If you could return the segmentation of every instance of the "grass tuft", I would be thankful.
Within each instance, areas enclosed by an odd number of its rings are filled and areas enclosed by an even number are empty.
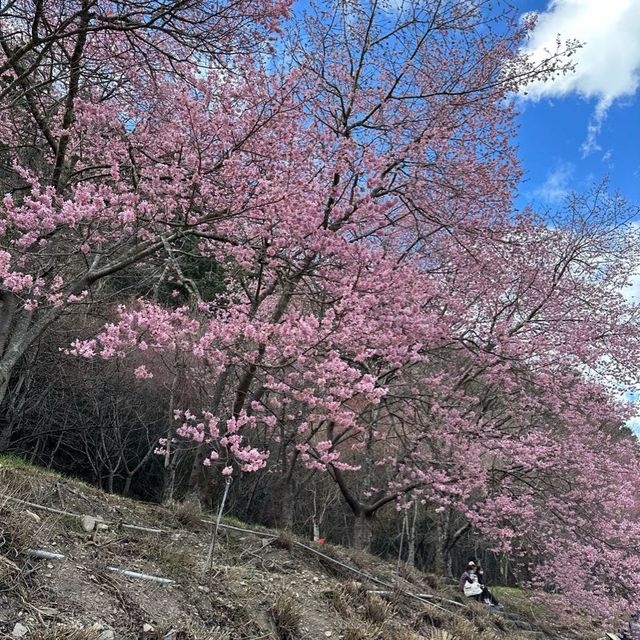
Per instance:
[[[287,530],[278,530],[278,536],[272,543],[274,547],[291,551],[295,545],[296,539],[295,535],[291,532]]]
[[[193,531],[201,531],[205,529],[206,525],[203,521],[203,515],[199,506],[192,501],[184,501],[180,502],[173,502],[168,505],[170,511],[178,523],[183,527]]]
[[[277,636],[279,640],[296,640],[301,637],[302,610],[298,602],[289,593],[281,592],[271,606],[269,612],[274,624]]]
[[[364,622],[352,622],[342,630],[342,637],[346,640],[382,640],[388,637],[386,630],[382,626]]]

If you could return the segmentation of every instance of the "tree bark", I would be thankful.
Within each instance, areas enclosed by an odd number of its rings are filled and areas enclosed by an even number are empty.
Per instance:
[[[366,510],[361,510],[359,513],[355,514],[352,530],[352,546],[357,549],[367,551],[370,549],[372,536],[372,525],[373,515],[368,513]]]
[[[470,529],[470,525],[466,523],[454,531],[452,529],[452,514],[448,509],[444,516],[437,519],[437,537],[435,555],[435,567],[436,573],[449,577],[453,577],[453,564],[452,552],[455,547],[464,534]]]
[[[114,491],[114,479],[115,473],[112,469],[108,472],[107,483],[107,492],[112,494]]]
[[[411,525],[409,529],[408,540],[408,547],[406,563],[409,566],[415,566],[415,559],[416,545],[417,531],[418,509],[418,501],[414,499],[413,512],[413,516]]]
[[[129,473],[126,477],[122,492],[122,496],[128,497],[130,493],[131,484],[133,475]]]
[[[16,298],[14,294],[4,290],[0,290],[0,357],[4,352],[9,339],[11,328],[15,314],[16,308]]]
[[[368,549],[371,541],[373,519],[378,510],[397,499],[398,494],[393,493],[380,495],[372,503],[366,504],[362,503],[350,489],[341,470],[332,466],[331,471],[332,476],[338,486],[343,497],[355,516],[352,532],[352,543],[354,547],[362,549]],[[403,489],[401,493],[407,493],[416,488],[416,485],[411,485]]]
[[[451,550],[444,541],[443,542],[439,535],[435,551],[435,573],[442,576],[451,577],[453,576],[453,570]]]
[[[296,491],[295,490],[294,481],[289,475],[283,479],[281,485],[280,502],[279,525],[282,529],[292,530],[294,525]]]
[[[170,502],[174,499],[176,469],[174,464],[170,464],[163,467],[163,483],[161,500],[163,504]]]

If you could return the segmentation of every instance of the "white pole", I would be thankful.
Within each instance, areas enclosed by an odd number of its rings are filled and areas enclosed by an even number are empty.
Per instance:
[[[205,564],[205,574],[210,572],[213,564],[213,554],[214,552],[223,512],[232,478],[227,477],[222,500],[220,504],[214,528],[212,528],[211,537],[207,557]]]
[[[121,569],[114,567],[108,567],[108,570],[120,573],[128,577],[144,580],[152,581],[157,582],[164,584],[175,584],[174,580],[170,579],[132,571],[128,570]]]
[[[65,557],[63,554],[55,552],[50,552],[45,550],[33,549],[28,549],[27,551],[29,556],[40,559],[47,559],[51,560],[56,559],[64,559]]]

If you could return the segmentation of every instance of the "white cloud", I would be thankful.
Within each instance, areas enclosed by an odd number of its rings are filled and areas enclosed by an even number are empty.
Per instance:
[[[599,103],[587,127],[587,136],[581,147],[582,154],[583,158],[594,152],[603,150],[597,139],[607,115],[608,104],[605,106]]]
[[[535,60],[540,60],[547,56],[549,51],[554,51],[558,35],[564,40],[575,39],[584,44],[574,55],[575,71],[546,82],[536,82],[527,87],[527,98],[536,100],[545,97],[556,97],[574,94],[597,100],[597,107],[588,128],[586,140],[581,149],[584,155],[600,149],[597,138],[610,106],[619,98],[633,96],[640,86],[640,0],[551,0],[547,10],[538,14],[538,20],[525,51]]]
[[[553,81],[531,85],[528,90],[530,97],[559,96],[576,93],[586,97],[595,97],[605,109],[618,97],[634,95],[640,84],[640,0],[552,0],[546,12],[539,13],[537,24],[532,34],[526,51],[538,59],[545,58],[545,50],[554,50],[558,33],[563,40],[576,39],[585,44],[575,54],[576,71]]]
[[[640,304],[640,273],[636,273],[631,279],[627,287],[623,288],[622,293],[626,300],[631,303],[636,304]]]
[[[547,204],[554,205],[561,203],[571,190],[570,185],[575,169],[575,165],[570,162],[559,162],[552,170],[548,172],[544,183],[539,187],[533,191],[532,195],[536,198]]]

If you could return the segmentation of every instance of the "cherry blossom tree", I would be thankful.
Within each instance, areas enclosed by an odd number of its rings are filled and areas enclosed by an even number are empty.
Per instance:
[[[213,403],[215,413],[230,377],[236,376],[231,415],[246,411],[253,385],[264,395],[264,380],[256,376],[267,353],[265,330],[284,342],[289,315],[311,314],[313,327],[335,299],[361,306],[364,315],[349,322],[362,325],[364,352],[369,356],[383,353],[398,330],[410,336],[409,318],[428,324],[416,309],[408,310],[407,299],[429,295],[416,290],[425,284],[418,276],[434,236],[488,225],[509,213],[511,189],[519,173],[509,141],[513,113],[503,104],[508,93],[522,83],[556,69],[553,60],[533,69],[517,52],[527,29],[516,25],[507,14],[486,16],[486,2],[461,8],[458,3],[408,3],[404,8],[373,2],[319,10],[308,15],[289,40],[294,78],[290,119],[270,122],[269,150],[261,149],[259,187],[269,205],[245,218],[241,235],[234,222],[218,224],[218,232],[204,248],[222,263],[233,261],[234,313],[212,324],[216,336],[229,332],[235,323],[234,349],[250,348],[245,368],[222,369]],[[392,302],[384,296],[397,289],[393,302],[400,309],[381,322],[377,309]],[[408,342],[397,347],[404,358],[413,356]],[[253,323],[261,333],[244,341]],[[379,344],[364,346],[371,335],[378,336]],[[355,345],[344,329],[340,339]],[[487,23],[494,24],[496,33],[483,31]],[[404,327],[390,328],[405,316]],[[376,281],[377,290],[368,291],[369,281]],[[370,322],[376,322],[378,333],[371,334]],[[231,300],[226,300],[225,313],[231,314]],[[364,359],[355,349],[351,359]],[[350,64],[343,64],[346,51]]]
[[[79,335],[68,351],[82,357],[124,358],[138,379],[153,381],[161,358],[180,365],[180,383],[205,389],[201,406],[174,406],[179,434],[198,443],[192,477],[212,468],[226,477],[271,467],[280,474],[284,509],[294,497],[294,472],[330,474],[354,515],[353,542],[366,547],[374,513],[393,502],[401,509],[420,499],[439,511],[449,509],[491,541],[530,562],[533,583],[574,597],[591,590],[590,604],[610,613],[628,596],[632,553],[637,550],[635,481],[627,480],[617,501],[611,490],[637,463],[636,443],[617,434],[628,414],[613,385],[636,384],[638,313],[619,294],[631,275],[634,246],[624,225],[633,212],[602,190],[572,205],[557,221],[513,211],[512,197],[520,172],[512,140],[515,114],[509,96],[530,81],[566,70],[570,44],[536,67],[519,53],[531,25],[502,3],[443,1],[320,3],[286,21],[286,3],[166,3],[51,2],[11,2],[0,14],[3,80],[0,119],[4,196],[0,221],[0,398],[5,395],[13,368],[32,342],[72,307],[107,302],[114,316],[96,336]],[[572,548],[594,559],[583,584],[565,576]],[[203,290],[202,264],[215,272],[215,286]],[[173,430],[169,428],[162,452],[170,461]]]
[[[215,172],[278,108],[276,100],[265,104],[265,84],[256,79],[255,103],[249,93],[226,91],[226,101],[212,94],[215,84],[197,84],[202,68],[215,68],[222,76],[231,59],[249,55],[289,9],[285,2],[158,2],[149,8],[148,3],[93,0],[70,2],[16,0],[0,7],[0,128],[3,138],[1,179],[4,191],[0,229],[0,398],[4,398],[12,370],[29,345],[71,306],[98,298],[118,274],[163,252],[160,264],[168,261],[169,248],[199,226],[204,229],[212,220],[234,215],[225,201],[204,203],[198,195],[198,172]],[[253,73],[250,63],[237,62],[234,72],[240,79]],[[220,117],[208,114],[208,134],[195,128],[210,106]]]

